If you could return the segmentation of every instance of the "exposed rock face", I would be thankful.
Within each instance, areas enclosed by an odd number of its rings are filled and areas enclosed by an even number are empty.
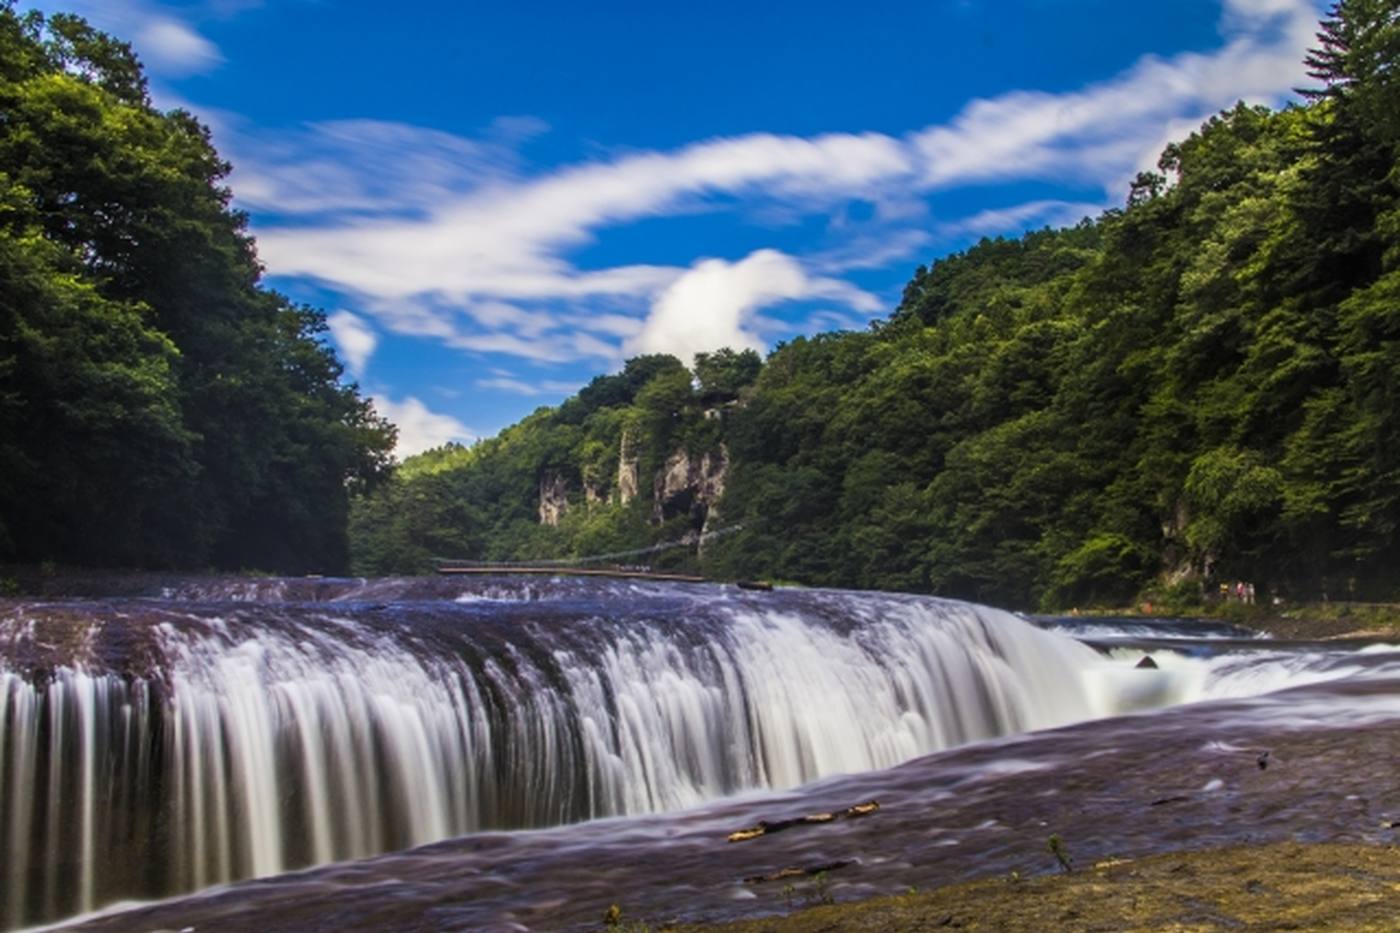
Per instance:
[[[636,498],[639,490],[639,471],[638,458],[633,445],[633,440],[629,433],[624,431],[620,443],[619,461],[616,488],[619,502],[624,505]]]
[[[1218,556],[1211,551],[1197,552],[1187,544],[1187,529],[1192,520],[1191,510],[1183,497],[1178,500],[1171,516],[1161,522],[1162,535],[1168,546],[1163,550],[1161,571],[1162,579],[1170,586],[1177,586],[1188,580],[1199,582],[1212,577]]]
[[[653,511],[653,522],[658,523],[683,514],[689,514],[695,534],[700,535],[713,529],[718,515],[715,507],[724,490],[729,464],[728,450],[722,446],[697,458],[680,449],[673,453],[658,472],[654,483],[655,495]]]
[[[540,524],[556,527],[568,509],[568,482],[564,474],[556,470],[545,470],[541,476],[539,486],[539,502],[538,511]]]

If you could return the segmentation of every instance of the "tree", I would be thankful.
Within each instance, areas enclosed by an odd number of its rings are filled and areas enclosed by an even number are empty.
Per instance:
[[[213,148],[207,129],[181,110],[163,114],[151,105],[139,64],[128,47],[71,16],[17,15],[8,2],[0,10],[0,256],[0,418],[24,422],[0,440],[10,470],[0,487],[10,540],[0,543],[7,557],[146,566],[218,566],[333,571],[345,567],[348,497],[378,481],[388,468],[394,432],[342,378],[340,365],[325,345],[323,316],[261,289],[254,244],[222,181],[230,169]]]
[[[702,399],[708,404],[730,401],[738,398],[742,390],[752,384],[757,378],[762,366],[762,358],[752,349],[737,351],[730,348],[723,348],[713,352],[701,352],[694,355],[694,370]]]

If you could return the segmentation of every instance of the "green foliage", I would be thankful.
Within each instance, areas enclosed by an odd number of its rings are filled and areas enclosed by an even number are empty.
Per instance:
[[[831,891],[828,871],[819,871],[812,878],[812,893],[814,902],[821,905],[835,904],[834,896]]]
[[[708,402],[723,402],[737,399],[743,390],[755,381],[762,367],[762,360],[758,353],[751,349],[736,352],[729,347],[710,353],[696,353],[694,362],[695,376],[703,398]]]
[[[1068,873],[1073,873],[1073,865],[1066,846],[1059,834],[1051,834],[1047,840],[1046,850],[1052,855],[1063,872]]]
[[[1383,121],[1346,116],[1347,101],[1379,100],[1394,70],[1368,60],[1343,91],[1312,107],[1274,112],[1242,105],[1219,115],[1162,154],[1161,173],[1138,177],[1126,208],[1070,229],[988,241],[917,271],[891,321],[870,333],[798,341],[774,351],[744,408],[727,424],[736,462],[722,510],[746,530],[714,548],[716,565],[823,584],[924,590],[1024,607],[1123,603],[1161,577],[1181,581],[1197,594],[1211,578],[1250,579],[1271,590],[1394,592],[1387,569],[1400,555],[1400,463],[1394,383],[1400,334],[1394,262],[1400,255],[1395,143]],[[1394,4],[1341,6],[1342,21],[1365,6],[1369,33],[1389,35],[1396,18]]]
[[[386,471],[394,434],[352,387],[341,383],[341,367],[323,341],[324,317],[258,288],[259,268],[243,216],[230,210],[222,180],[228,169],[210,144],[208,131],[184,112],[161,113],[150,104],[141,68],[128,47],[71,16],[20,15],[0,5],[0,203],[0,555],[12,560],[157,567],[255,567],[288,571],[342,569],[346,564],[349,496],[371,487]]]
[[[1155,555],[1140,543],[1125,535],[1101,531],[1086,539],[1076,548],[1060,558],[1052,571],[1050,589],[1042,598],[1042,604],[1048,607],[1091,605],[1123,605],[1128,603],[1152,572]]]
[[[1319,84],[1309,104],[1274,112],[1240,103],[1164,150],[1157,169],[1135,178],[1124,207],[1066,229],[988,240],[916,271],[892,317],[863,333],[825,334],[780,345],[760,367],[755,355],[725,351],[697,356],[695,380],[673,358],[645,357],[451,462],[462,506],[484,515],[474,554],[578,553],[657,540],[668,526],[652,524],[648,486],[674,451],[728,449],[731,463],[720,513],[743,530],[707,546],[701,565],[716,576],[931,592],[1026,608],[1122,604],[1141,592],[1187,606],[1222,580],[1253,580],[1261,594],[1394,596],[1400,552],[1400,167],[1399,30],[1396,0],[1341,0],[1330,13],[1308,65]],[[544,470],[563,471],[575,490],[613,484],[625,436],[640,463],[641,501],[571,511],[558,529],[540,529],[533,511]]]
[[[430,572],[436,558],[501,561],[566,558],[629,551],[695,533],[690,515],[655,515],[653,478],[676,450],[700,455],[720,449],[722,427],[717,420],[706,420],[691,374],[674,356],[650,355],[629,360],[619,374],[600,376],[558,408],[542,408],[497,437],[466,448],[453,444],[407,459],[393,480],[371,495],[357,498],[351,517],[352,565],[359,574]],[[542,484],[561,481],[569,503],[556,526],[540,524],[539,507]],[[618,473],[624,465],[636,474],[635,498],[623,502]],[[662,554],[645,559],[658,566],[675,566],[687,556]]]

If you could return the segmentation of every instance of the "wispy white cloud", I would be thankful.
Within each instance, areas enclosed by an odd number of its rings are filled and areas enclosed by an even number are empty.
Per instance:
[[[803,323],[800,330],[807,334],[835,330],[842,330],[849,331],[862,329],[866,323],[866,319],[859,317],[850,313],[831,310],[822,310],[811,313]]]
[[[779,327],[763,311],[780,303],[821,298],[841,308],[830,313],[874,314],[880,303],[841,277],[907,258],[937,236],[991,233],[1072,221],[1096,209],[1094,202],[1041,201],[928,223],[928,196],[965,186],[1043,180],[1101,189],[1107,204],[1120,200],[1133,173],[1154,163],[1168,129],[1187,127],[1237,100],[1279,100],[1304,79],[1301,63],[1320,11],[1310,0],[1223,0],[1220,49],[1165,57],[1146,56],[1114,78],[1066,93],[1019,91],[969,102],[951,121],[898,135],[853,132],[801,137],[761,133],[703,140],[668,151],[627,152],[542,172],[529,169],[513,146],[545,128],[528,118],[505,118],[472,139],[372,120],[314,124],[275,137],[232,131],[239,199],[266,215],[258,230],[261,256],[275,275],[310,278],[337,291],[388,331],[429,338],[470,353],[511,355],[540,362],[618,359],[623,353],[662,349],[684,355],[721,345],[758,346]],[[620,226],[715,209],[792,220],[829,212],[831,247],[804,257],[760,249],[738,259],[704,247],[683,262],[590,268],[575,260],[578,252]],[[876,206],[869,221],[847,223],[843,207],[857,201]]]
[[[448,346],[484,354],[506,354],[542,363],[562,363],[591,358],[617,362],[619,354],[617,345],[580,331],[561,331],[550,335],[549,339],[532,339],[509,333],[456,333],[445,341]]]
[[[545,395],[560,396],[570,394],[579,388],[579,382],[567,380],[550,380],[528,381],[509,374],[498,374],[494,376],[475,380],[474,385],[480,388],[529,397]]]
[[[81,15],[99,28],[130,41],[145,65],[158,76],[180,77],[207,72],[221,64],[224,58],[217,46],[200,32],[190,20],[190,10],[149,0],[38,0],[32,5],[43,13],[69,12]],[[210,14],[226,16],[247,8],[247,4],[209,9]]]
[[[378,344],[378,337],[374,330],[361,318],[351,312],[342,310],[327,317],[327,324],[333,340],[344,359],[351,373],[358,379],[363,378],[366,363]]]
[[[224,59],[217,46],[184,22],[170,17],[154,15],[136,30],[134,42],[148,65],[159,72],[176,75],[181,75],[206,72],[221,63]]]
[[[908,258],[927,245],[932,238],[928,232],[920,229],[882,229],[875,232],[856,233],[838,246],[813,254],[807,258],[808,267],[826,274],[836,275],[851,271],[883,268],[894,262]]]
[[[1028,202],[1004,208],[988,209],[958,220],[939,224],[937,228],[940,238],[951,239],[972,235],[987,235],[1010,232],[1018,232],[1035,227],[1071,225],[1088,216],[1096,215],[1109,206],[1102,203],[1080,202],[1047,199]]]
[[[455,417],[431,411],[417,397],[409,396],[398,402],[381,395],[375,395],[371,398],[378,413],[396,425],[398,429],[398,440],[394,455],[401,459],[450,442],[469,443],[478,437],[475,433]]]
[[[923,183],[934,187],[1010,178],[1046,178],[1115,181],[1146,156],[1144,148],[1158,141],[1163,123],[1186,116],[1198,120],[1240,99],[1275,98],[1287,94],[1303,75],[1302,57],[1312,38],[1319,10],[1308,0],[1226,0],[1223,27],[1232,36],[1223,48],[1209,54],[1185,53],[1169,58],[1146,56],[1118,77],[1074,92],[1054,94],[1024,90],[970,103],[950,124],[927,128],[912,139],[924,159]]]
[[[512,179],[519,164],[513,145],[520,139],[524,129],[502,132],[494,125],[481,140],[470,140],[443,131],[378,120],[352,119],[309,123],[289,131],[268,132],[244,125],[227,126],[230,117],[223,115],[229,153],[236,167],[230,180],[244,206],[274,215],[298,217],[303,224],[325,214],[342,221],[349,216],[405,215],[428,211],[469,191]],[[528,123],[538,132],[543,124]]]
[[[591,241],[599,228],[684,210],[684,198],[718,193],[763,195],[828,205],[842,198],[856,196],[911,170],[904,146],[879,134],[823,136],[811,140],[760,134],[751,136],[702,142],[672,153],[635,154],[610,163],[591,163],[516,183],[487,184],[425,217],[390,222],[350,219],[327,225],[264,228],[259,235],[262,255],[279,274],[308,276],[377,297],[405,297],[429,291],[462,303],[484,296],[508,299],[579,298],[602,295],[643,296],[652,294],[677,274],[674,269],[640,266],[584,272],[564,260],[563,250]]]

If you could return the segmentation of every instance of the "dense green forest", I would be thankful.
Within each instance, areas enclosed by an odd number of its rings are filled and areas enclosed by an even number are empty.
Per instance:
[[[0,3],[0,556],[2,560],[128,567],[210,567],[297,571],[342,569],[346,564],[349,497],[372,486],[386,471],[395,434],[353,387],[341,382],[341,367],[323,342],[324,316],[259,287],[260,269],[252,241],[222,182],[229,168],[212,147],[208,131],[185,111],[161,112],[151,104],[141,67],[127,45],[94,30],[76,16],[21,14]]]
[[[395,480],[356,506],[352,520],[354,564],[363,571],[424,571],[434,556],[498,559],[593,554],[695,535],[704,525],[740,528],[692,553],[658,555],[657,562],[687,560],[716,575],[932,592],[1024,607],[1119,603],[1145,591],[1195,592],[1237,578],[1289,596],[1395,595],[1400,557],[1400,27],[1395,0],[1342,0],[1325,20],[1308,64],[1316,85],[1282,112],[1239,104],[1164,151],[1157,172],[1138,176],[1123,207],[1072,228],[991,240],[917,270],[894,314],[863,332],[825,334],[780,345],[763,364],[728,352],[701,358],[693,376],[674,358],[643,357],[476,447],[442,449],[409,461]],[[662,477],[672,465],[694,477],[705,452],[724,461],[723,492],[698,511]],[[541,499],[568,499],[557,525],[542,524]],[[622,457],[635,461],[636,496],[623,495]]]

